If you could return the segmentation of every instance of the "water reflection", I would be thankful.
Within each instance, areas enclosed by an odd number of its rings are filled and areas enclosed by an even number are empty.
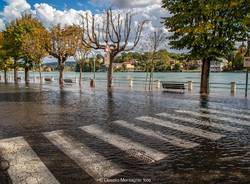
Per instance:
[[[100,154],[105,154],[105,157],[114,158],[119,162],[124,164],[128,172],[124,174],[127,177],[132,177],[134,173],[142,177],[151,178],[154,183],[185,183],[185,177],[189,179],[190,183],[215,183],[218,181],[225,181],[226,173],[233,173],[235,170],[243,176],[249,175],[250,161],[249,153],[250,131],[249,126],[245,126],[232,122],[217,119],[215,123],[234,126],[240,128],[245,131],[235,132],[231,132],[217,128],[209,125],[210,121],[209,118],[204,119],[191,114],[182,114],[175,111],[178,109],[183,110],[187,109],[195,113],[203,108],[210,109],[218,108],[225,113],[224,106],[230,109],[235,106],[246,110],[242,114],[250,114],[248,101],[231,98],[226,99],[217,97],[198,96],[192,96],[188,94],[171,94],[152,92],[136,92],[130,89],[121,91],[115,90],[106,90],[84,89],[82,93],[77,89],[69,87],[62,90],[54,87],[47,91],[40,91],[40,86],[27,88],[20,86],[12,86],[4,87],[0,85],[0,115],[1,119],[0,128],[0,133],[1,139],[19,136],[31,137],[29,141],[36,145],[40,148],[39,139],[32,138],[46,131],[62,130],[71,131],[71,135],[80,141],[88,143],[91,148],[98,150]],[[136,162],[124,156],[125,154],[118,149],[113,147],[101,140],[97,141],[95,137],[87,135],[83,133],[79,133],[78,127],[83,126],[94,125],[98,124],[105,128],[110,127],[110,132],[123,136],[169,155],[169,157],[154,164],[148,165]],[[211,141],[194,135],[164,127],[146,123],[135,119],[136,117],[147,116],[151,116],[156,117],[156,114],[164,112],[170,114],[174,118],[164,117],[166,121],[170,121],[173,124],[185,125],[187,127],[194,127],[225,135],[226,136],[217,141]],[[156,139],[152,137],[139,134],[134,131],[118,126],[110,125],[113,120],[123,120],[130,124],[134,124],[145,129],[149,129],[152,131],[174,136],[184,140],[194,142],[200,145],[193,149],[183,149]],[[49,163],[54,163],[46,149],[42,151]],[[62,173],[70,172],[71,165],[62,168]],[[206,125],[192,123],[192,119],[199,121],[205,121]],[[234,177],[235,183],[240,183],[242,180],[236,177]],[[227,161],[232,158],[243,158],[237,160]],[[218,172],[217,179],[212,171]],[[217,114],[221,117],[226,117],[226,114]],[[196,173],[200,174],[203,178],[198,177]],[[240,116],[236,121],[242,121]],[[231,111],[233,116],[236,111]],[[211,110],[210,116],[214,114]],[[246,121],[250,118],[246,116]],[[1,172],[0,174],[0,184],[1,182]],[[61,162],[66,161],[62,159]]]
[[[201,95],[200,98],[200,108],[208,108],[209,106],[209,97],[207,96]]]

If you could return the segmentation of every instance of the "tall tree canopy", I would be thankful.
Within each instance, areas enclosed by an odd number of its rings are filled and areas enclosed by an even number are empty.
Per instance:
[[[31,15],[25,14],[19,19],[17,19],[9,24],[4,32],[4,42],[3,46],[4,48],[7,52],[10,57],[14,58],[14,68],[15,72],[14,73],[14,78],[16,82],[17,80],[17,69],[18,65],[17,60],[22,58],[25,62],[24,67],[26,72],[25,73],[25,78],[27,82],[28,78],[28,72],[30,68],[32,62],[33,62],[32,57],[30,57],[30,53],[28,53],[24,45],[27,41],[27,36],[28,38],[33,40],[37,38],[31,38],[31,35],[38,30],[45,30],[45,29],[41,23]]]
[[[235,41],[240,41],[245,40],[247,36],[247,32],[249,28],[243,21],[250,10],[250,0],[192,0],[183,1],[181,0],[163,0],[163,7],[167,9],[170,13],[170,16],[165,18],[165,25],[173,34],[169,37],[171,46],[176,49],[186,49],[192,58],[202,59],[203,63],[201,81],[201,87],[200,91],[203,95],[208,93],[209,74],[210,68],[210,62],[220,57],[224,57],[230,53],[235,47]]]
[[[34,27],[32,31],[28,34],[26,34],[23,36],[22,47],[23,54],[25,57],[27,61],[31,61],[33,65],[39,65],[40,81],[41,82],[42,82],[41,75],[41,68],[42,58],[46,56],[47,54],[47,52],[45,46],[49,41],[49,34],[47,30],[44,27],[40,26],[38,27]]]

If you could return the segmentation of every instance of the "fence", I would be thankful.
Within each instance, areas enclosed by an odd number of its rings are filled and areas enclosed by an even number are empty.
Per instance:
[[[145,86],[149,83],[144,79],[146,78],[114,78],[113,81],[114,86],[126,86],[131,88],[136,87],[140,87]],[[234,81],[230,81],[232,82],[224,83],[210,83],[209,85],[210,89],[222,89],[230,92],[234,94],[239,90],[244,90],[245,88],[245,84],[243,83],[238,83]],[[198,90],[200,86],[200,83],[189,80],[190,81],[183,81],[181,82],[185,83],[185,88],[189,91]],[[55,76],[52,76],[48,77],[42,77],[42,83],[54,83],[58,82],[58,78],[53,77]],[[161,89],[161,80],[156,78],[153,82],[153,87],[157,89]],[[30,77],[30,83],[40,83],[40,78],[38,77]],[[106,78],[97,77],[95,80],[98,83],[106,83]],[[8,76],[7,79],[8,83],[12,83],[15,81],[14,80],[13,76]],[[70,79],[76,83],[80,80],[76,77],[66,78]],[[0,82],[4,83],[4,77],[0,75]],[[83,81],[88,82],[90,82],[90,78],[83,78]],[[20,82],[24,84],[24,77],[20,77]]]

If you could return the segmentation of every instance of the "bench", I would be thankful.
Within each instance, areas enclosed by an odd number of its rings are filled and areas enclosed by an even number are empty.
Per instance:
[[[53,80],[53,78],[49,78],[48,77],[44,78],[44,81],[48,82],[52,82]]]
[[[71,79],[64,79],[64,82],[70,84],[74,83],[76,82]]]
[[[169,92],[170,90],[173,91],[179,90],[184,93],[185,89],[185,83],[181,82],[162,81],[161,84],[162,82],[162,87],[163,89],[167,89]]]

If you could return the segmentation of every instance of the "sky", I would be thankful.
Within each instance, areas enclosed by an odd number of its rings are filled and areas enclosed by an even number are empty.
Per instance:
[[[95,14],[101,14],[102,10],[106,9],[110,7],[117,10],[131,10],[133,7],[133,11],[138,13],[140,15],[138,19],[146,18],[147,19],[151,19],[155,26],[159,26],[161,19],[166,13],[161,7],[161,0],[0,0],[0,30],[3,30],[5,26],[4,25],[13,20],[20,17],[23,12],[30,12],[34,15],[47,26],[60,23],[63,24],[70,24],[75,23],[76,18],[76,14],[82,13],[86,11],[90,11]]]
[[[62,10],[70,8],[78,10],[84,9],[88,9],[94,11],[98,8],[95,4],[88,0],[27,0],[26,2],[32,6],[33,5],[37,3],[39,4],[41,3],[45,3],[52,6],[57,9]],[[3,7],[9,4],[7,3],[11,1],[6,0],[0,0],[1,4],[0,5],[0,10],[2,10],[5,8]]]
[[[110,7],[117,12],[125,12],[129,11],[135,14],[133,20],[133,24],[135,27],[143,20],[147,20],[149,21],[145,27],[142,37],[148,37],[147,35],[155,30],[159,28],[163,29],[162,21],[162,17],[168,16],[167,11],[161,7],[161,0],[0,0],[0,31],[4,30],[7,24],[13,20],[20,18],[23,13],[26,12],[30,13],[43,23],[46,29],[58,24],[65,25],[79,24],[80,20],[80,14],[84,14],[87,12],[91,14],[95,14],[97,17],[101,17],[104,10]],[[98,20],[102,23],[102,18]]]

